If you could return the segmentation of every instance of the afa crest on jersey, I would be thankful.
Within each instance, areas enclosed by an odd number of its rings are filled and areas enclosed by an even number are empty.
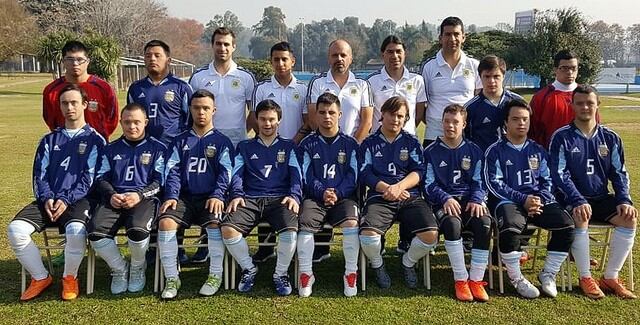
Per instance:
[[[471,69],[465,68],[463,70],[463,77],[466,79],[470,77],[471,77],[472,73]]]
[[[84,142],[80,142],[78,146],[78,153],[80,154],[84,154],[86,152],[87,144]]]
[[[337,159],[338,163],[343,164],[347,163],[346,162],[346,153],[342,150],[338,152],[338,156]]]
[[[408,149],[406,148],[402,148],[400,151],[399,159],[402,161],[407,161],[409,157]]]
[[[173,102],[175,98],[175,92],[174,92],[171,90],[167,90],[164,95],[164,100],[167,102]]]
[[[147,152],[143,152],[140,158],[140,161],[142,165],[148,165],[151,161],[151,153]]]
[[[354,86],[350,88],[350,95],[355,97],[356,96],[358,95],[358,91],[357,87]]]
[[[537,156],[533,155],[528,158],[529,169],[536,170],[539,168],[539,160]]]
[[[293,94],[293,98],[295,101],[299,101],[300,99],[300,94],[297,92]]]
[[[286,159],[286,154],[284,150],[279,150],[277,154],[277,162],[280,163],[284,163]]]
[[[408,93],[411,93],[412,92],[414,88],[413,89],[413,84],[409,83],[407,83],[405,88]]]
[[[606,144],[600,144],[598,147],[598,152],[601,157],[605,157],[608,156],[609,152],[609,150]]]
[[[88,109],[92,112],[96,112],[98,109],[99,105],[97,101],[95,100],[90,100],[88,103]]]
[[[208,145],[205,150],[205,155],[209,158],[213,158],[215,155],[217,151],[217,149],[215,145]]]
[[[464,170],[469,170],[471,167],[471,158],[467,156],[466,156],[462,158],[461,164],[461,168]]]
[[[236,89],[240,87],[241,83],[240,84],[240,79],[234,79],[231,84],[232,88]]]

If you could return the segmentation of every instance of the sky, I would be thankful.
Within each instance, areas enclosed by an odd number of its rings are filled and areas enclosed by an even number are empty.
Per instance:
[[[245,27],[250,27],[260,21],[264,7],[273,6],[281,8],[286,17],[286,24],[290,27],[300,23],[301,19],[308,23],[325,19],[337,18],[341,19],[347,16],[358,16],[361,22],[370,27],[376,18],[390,19],[399,24],[419,24],[422,20],[438,25],[441,20],[448,16],[459,16],[467,25],[472,24],[479,26],[493,26],[501,21],[514,25],[515,12],[536,9],[549,9],[574,7],[579,10],[591,21],[603,20],[609,24],[616,23],[626,27],[640,22],[640,5],[637,0],[621,0],[613,1],[591,0],[572,1],[564,0],[540,0],[536,1],[522,0],[498,1],[483,0],[467,1],[456,0],[438,1],[421,0],[385,1],[323,0],[315,1],[273,0],[267,1],[259,0],[159,0],[167,6],[170,16],[195,19],[205,24],[216,14],[223,14],[227,9],[236,14]],[[371,3],[364,7],[362,3]]]

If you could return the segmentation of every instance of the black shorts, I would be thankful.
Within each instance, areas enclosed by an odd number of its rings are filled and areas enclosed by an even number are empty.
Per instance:
[[[302,210],[299,220],[299,230],[314,233],[319,233],[324,223],[328,223],[333,227],[335,227],[347,220],[354,220],[358,221],[359,215],[359,208],[356,202],[351,199],[343,199],[337,202],[334,206],[328,207],[312,199],[306,199],[303,201]]]
[[[592,212],[592,216],[590,222],[594,221],[596,222],[609,223],[612,218],[617,215],[617,207],[618,203],[614,195],[609,194],[601,198],[593,198],[587,199],[587,203],[591,206]],[[573,206],[566,206],[567,210],[570,215],[572,214]]]
[[[68,207],[64,213],[54,222],[50,220],[44,209],[44,205],[35,201],[20,210],[13,220],[22,220],[28,222],[34,226],[37,232],[42,232],[45,228],[57,226],[61,234],[65,233],[65,226],[71,222],[79,222],[86,225],[90,217],[91,203],[85,198],[83,198]]]
[[[545,205],[542,209],[542,213],[533,217],[529,217],[523,206],[511,202],[499,204],[496,208],[496,217],[500,231],[511,231],[520,234],[526,229],[528,222],[536,226],[550,231],[570,228],[574,228],[574,223],[572,217],[557,203],[550,203]]]
[[[474,217],[471,216],[470,212],[466,211],[465,212],[468,202],[455,198],[459,203],[461,207],[462,212],[459,217],[461,220],[463,231],[468,229],[468,224]],[[433,208],[437,222],[438,226],[440,227],[442,223],[445,218],[448,218],[452,217],[445,214],[442,205],[434,205]],[[487,213],[487,214],[482,217],[488,217],[492,219],[491,215]]]
[[[235,212],[227,214],[221,225],[231,227],[245,235],[249,234],[253,228],[263,221],[268,222],[272,229],[278,233],[289,230],[294,231],[298,231],[298,216],[281,203],[284,197],[271,198],[245,198],[245,207],[239,207]]]
[[[171,218],[182,227],[188,228],[194,224],[204,228],[211,223],[218,224],[221,222],[222,216],[211,213],[205,208],[206,202],[209,198],[208,195],[197,195],[189,196],[185,195],[180,197],[177,201],[176,210],[168,209],[160,216],[158,220],[165,218]]]
[[[434,215],[428,203],[421,198],[412,198],[402,201],[391,202],[377,196],[367,200],[364,207],[363,216],[360,223],[361,230],[365,229],[372,230],[382,235],[386,233],[396,220],[404,224],[407,231],[414,234],[430,230],[437,230],[438,226]]]
[[[127,231],[132,229],[143,232],[148,234],[151,231],[157,205],[157,201],[153,199],[144,199],[137,205],[130,209],[115,209],[109,204],[99,204],[96,209],[93,217],[89,222],[87,231],[90,235],[107,238],[114,238],[120,228],[124,226]]]

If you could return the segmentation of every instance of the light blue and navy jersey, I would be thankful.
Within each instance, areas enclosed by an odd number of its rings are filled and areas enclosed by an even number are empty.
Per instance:
[[[151,136],[147,136],[138,143],[132,143],[123,136],[104,147],[102,154],[100,168],[97,174],[98,181],[103,181],[108,183],[111,188],[100,188],[111,193],[102,193],[109,197],[116,193],[137,192],[144,198],[155,196],[160,190],[160,188],[164,183],[163,177],[165,165],[164,155],[167,148],[163,143]]]
[[[93,184],[98,164],[98,159],[106,143],[103,137],[87,124],[80,129],[71,131],[63,128],[59,128],[44,136],[40,142],[34,159],[33,178],[33,189],[36,200],[42,204],[49,199],[62,200],[68,207],[86,196]]]
[[[610,179],[618,204],[632,204],[629,192],[629,177],[624,164],[624,154],[622,141],[618,135],[604,126],[598,125],[592,136],[588,138],[572,123],[556,131],[551,138],[549,165],[554,183],[561,192],[565,195],[566,203],[574,207],[587,203],[586,199],[600,198],[608,194],[608,182]]]
[[[425,171],[420,143],[416,137],[403,130],[398,135],[393,142],[388,142],[379,128],[376,132],[365,139],[361,145],[360,149],[363,162],[360,174],[360,181],[365,185],[369,187],[367,198],[382,195],[374,190],[377,184],[380,180],[390,185],[398,183],[411,173],[416,172],[422,181]],[[407,190],[412,196],[419,196],[421,191],[419,185]]]
[[[231,177],[232,167],[233,147],[230,140],[215,128],[200,137],[192,130],[185,131],[177,136],[167,152],[167,159],[165,171],[165,200],[176,199],[181,195],[206,195],[210,198],[215,198],[225,201]]]
[[[188,102],[192,94],[192,90],[189,84],[171,74],[166,77],[156,86],[148,76],[135,82],[129,88],[127,98],[127,103],[137,103],[143,106],[146,110],[150,122],[146,128],[146,133],[154,137],[167,145],[179,134],[190,127],[191,120]]]
[[[540,196],[543,204],[556,201],[552,193],[552,184],[550,172],[547,161],[547,154],[543,147],[529,138],[520,146],[515,146],[504,137],[489,147],[485,154],[484,179],[490,194],[502,201],[508,201],[520,204],[524,204],[528,195]]]
[[[478,146],[471,142],[463,139],[461,143],[455,148],[451,148],[439,138],[424,150],[424,160],[426,167],[424,186],[427,200],[432,204],[443,205],[449,199],[455,197],[462,199],[460,200],[481,204],[484,202],[486,194],[482,179],[482,173],[483,153]]]
[[[314,132],[305,138],[300,145],[300,152],[302,150],[304,190],[306,198],[311,198],[322,202],[324,191],[328,188],[333,188],[337,195],[338,199],[348,198],[353,196],[356,187],[359,168],[357,157],[358,144],[355,139],[340,132],[336,136],[331,143],[327,143],[325,138],[319,132]]]
[[[302,197],[302,173],[295,145],[293,141],[278,136],[268,147],[259,137],[240,142],[237,147],[233,170],[231,198],[244,197],[254,198],[291,196],[300,204]]]
[[[504,108],[509,101],[515,99],[523,99],[520,95],[504,89],[503,94],[498,104],[494,105],[482,92],[464,105],[467,110],[467,125],[465,129],[465,137],[477,145],[484,151],[492,144],[502,137],[503,133],[504,115]]]

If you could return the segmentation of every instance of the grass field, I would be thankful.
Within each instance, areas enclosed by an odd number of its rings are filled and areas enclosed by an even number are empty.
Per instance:
[[[447,258],[440,249],[435,257],[431,291],[405,289],[401,279],[400,260],[395,254],[387,253],[385,260],[392,275],[393,285],[390,290],[379,290],[371,280],[366,291],[355,298],[346,299],[342,295],[341,277],[344,262],[339,246],[333,249],[331,259],[313,267],[317,278],[313,297],[303,300],[294,295],[283,298],[274,296],[270,277],[275,263],[271,262],[263,266],[254,292],[245,296],[231,291],[222,291],[212,298],[200,298],[196,292],[206,277],[206,268],[186,268],[181,275],[183,286],[176,301],[164,302],[151,292],[153,272],[148,272],[147,287],[143,294],[110,296],[108,272],[104,263],[99,260],[96,282],[96,292],[90,296],[82,295],[77,301],[63,303],[59,298],[61,268],[55,270],[56,284],[41,297],[31,303],[19,303],[20,285],[20,267],[9,246],[6,235],[6,225],[21,208],[32,200],[31,185],[31,167],[36,144],[47,130],[41,118],[41,92],[50,75],[30,75],[12,79],[0,75],[0,225],[0,309],[0,322],[9,324],[54,323],[98,324],[105,323],[148,323],[173,324],[215,322],[266,323],[320,323],[324,324],[359,323],[512,324],[616,324],[637,323],[640,319],[640,301],[623,301],[611,296],[595,303],[580,294],[579,288],[567,293],[560,293],[557,299],[542,298],[532,301],[518,298],[508,285],[505,295],[490,291],[491,301],[485,304],[456,302],[453,295],[453,281]],[[640,109],[627,108],[621,109],[612,106],[640,106],[638,102],[603,99],[602,117],[604,122],[621,135],[625,142],[627,165],[632,181],[632,196],[637,198],[639,194],[640,164]],[[394,252],[397,236],[395,228],[387,241],[387,252]],[[640,244],[634,249],[636,270],[640,270]],[[84,289],[85,264],[80,269],[81,289]],[[536,284],[534,271],[526,274]],[[124,94],[120,93],[120,103],[124,103]],[[626,279],[626,266],[622,274]]]

